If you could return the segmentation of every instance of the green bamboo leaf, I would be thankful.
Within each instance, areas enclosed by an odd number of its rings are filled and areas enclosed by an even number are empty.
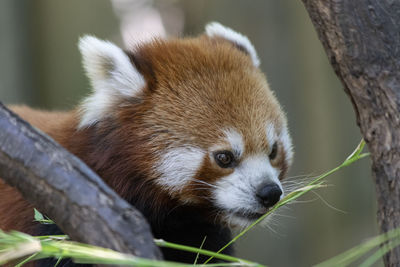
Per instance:
[[[54,221],[53,221],[47,217],[46,217],[36,209],[34,207],[34,221],[38,222],[42,224],[55,224]]]
[[[34,209],[34,217],[35,221],[40,221],[44,220],[44,216],[35,208]]]

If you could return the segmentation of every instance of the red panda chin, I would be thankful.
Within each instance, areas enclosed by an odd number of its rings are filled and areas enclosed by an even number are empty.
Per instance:
[[[240,230],[248,227],[249,226],[257,220],[264,214],[260,213],[246,213],[236,212],[234,213],[226,216],[225,223],[227,224],[229,228],[234,229],[238,229]]]

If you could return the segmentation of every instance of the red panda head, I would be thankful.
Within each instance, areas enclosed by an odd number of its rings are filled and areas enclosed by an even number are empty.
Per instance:
[[[79,130],[84,131],[90,128],[113,129],[113,139],[118,139],[120,155],[118,161],[124,163],[118,168],[121,173],[128,169],[143,173],[145,177],[143,183],[149,183],[158,192],[183,205],[209,209],[219,221],[235,225],[246,225],[264,213],[281,198],[284,190],[281,183],[291,163],[292,153],[285,115],[268,85],[265,77],[258,68],[259,62],[255,49],[246,37],[217,23],[207,25],[205,34],[196,38],[157,40],[143,44],[130,52],[125,52],[113,44],[88,36],[82,38],[79,45],[82,53],[84,66],[92,84],[93,92],[81,105]],[[107,130],[102,130],[103,135],[108,137]],[[128,177],[118,183],[128,182]],[[155,201],[153,196],[146,201]]]

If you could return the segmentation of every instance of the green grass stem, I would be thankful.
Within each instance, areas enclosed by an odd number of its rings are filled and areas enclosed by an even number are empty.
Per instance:
[[[61,259],[71,258],[74,262],[84,264],[94,264],[121,265],[143,267],[181,267],[204,266],[201,264],[185,264],[173,262],[152,260],[121,253],[112,250],[75,242],[63,240],[59,237],[54,238],[50,236],[49,238],[43,236],[36,238],[26,234],[18,232],[13,232],[7,233],[0,231],[0,265],[15,260],[25,257],[17,266],[21,266],[30,261],[45,258],[52,258]],[[215,255],[217,253],[201,249],[175,244],[161,240],[155,240],[159,246],[173,248],[196,253],[204,254],[208,256],[213,255],[220,259],[231,262],[223,263],[210,264],[206,266],[252,266],[263,267],[264,265],[221,254]],[[65,239],[65,236],[60,237]]]
[[[364,262],[364,266],[369,266],[377,260],[394,247],[399,244],[400,240],[400,228],[398,228],[370,239],[357,246],[354,247],[336,256],[314,266],[317,267],[344,266],[348,266],[358,260],[362,257],[367,253],[377,248],[387,242],[394,242],[388,244],[379,249]]]
[[[233,262],[240,263],[244,266],[255,266],[260,267],[265,266],[257,263],[242,259],[228,255],[218,253],[211,251],[183,245],[173,243],[165,241],[160,239],[156,239],[155,241],[156,245],[160,246],[161,247],[165,247],[180,250],[185,251],[202,254],[203,255],[210,256],[223,260]]]

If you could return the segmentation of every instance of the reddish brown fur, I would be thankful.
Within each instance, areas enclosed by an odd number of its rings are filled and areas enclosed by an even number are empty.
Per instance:
[[[157,88],[145,101],[146,105],[154,107],[144,115],[150,132],[156,124],[157,131],[164,132],[167,137],[175,136],[180,138],[172,141],[176,146],[194,143],[202,149],[206,151],[218,141],[223,142],[224,130],[232,127],[243,135],[246,147],[243,158],[250,154],[265,153],[271,148],[266,139],[265,130],[267,122],[275,122],[279,131],[286,122],[279,105],[269,89],[264,76],[252,63],[248,56],[235,48],[230,42],[203,37],[194,39],[176,40],[168,42],[155,42],[150,45],[139,48],[137,52],[140,56],[139,62],[134,61],[139,69],[148,69],[147,77],[151,77],[153,83],[149,85]],[[203,163],[203,167],[198,173],[201,180],[212,181],[227,174],[227,170],[221,169],[212,162],[207,160]],[[166,146],[164,135],[158,135],[152,140],[156,148],[161,148]],[[276,160],[276,167],[284,161]]]
[[[265,134],[265,126],[268,121],[277,121],[281,127],[284,122],[283,114],[279,105],[268,88],[263,74],[254,66],[248,57],[228,42],[211,42],[209,38],[177,40],[169,42],[156,42],[138,50],[138,54],[147,59],[155,74],[153,78],[157,83],[157,90],[151,96],[149,105],[154,107],[146,117],[150,125],[156,125],[160,128],[177,130],[180,144],[195,143],[205,150],[209,148],[210,140],[214,141],[223,136],[224,127],[233,127],[245,137],[246,149],[247,153],[263,152],[267,150],[268,146]],[[161,143],[166,142],[161,138]]]
[[[147,201],[153,213],[147,216],[156,216],[166,205],[175,206],[190,199],[202,205],[208,193],[194,190],[195,184],[189,184],[183,194],[167,192],[154,183],[159,175],[154,168],[159,159],[159,154],[172,144],[174,147],[189,144],[194,144],[206,151],[210,148],[210,144],[228,146],[223,140],[225,129],[232,127],[243,135],[245,144],[245,155],[267,152],[272,144],[268,144],[265,133],[265,126],[268,121],[274,121],[280,130],[286,122],[279,105],[268,88],[264,76],[252,63],[249,57],[229,42],[211,39],[204,36],[200,38],[164,41],[157,41],[140,47],[129,56],[147,80],[147,87],[141,96],[123,100],[116,105],[111,117],[103,120],[89,128],[77,131],[78,117],[76,110],[66,113],[53,113],[33,110],[26,107],[13,107],[12,109],[29,122],[52,137],[63,146],[83,160],[101,176],[116,192],[129,201],[136,197],[135,203]],[[29,232],[33,217],[32,206],[25,202],[14,189],[0,183],[0,215],[0,228],[5,230],[16,229]],[[209,182],[229,174],[230,170],[223,170],[210,160],[205,160],[197,174],[197,178]],[[280,155],[272,164],[286,171],[284,153]],[[3,203],[14,204],[9,210]]]
[[[0,179],[0,192],[1,196],[0,215],[0,229],[5,231],[14,230],[28,232],[32,232],[33,211],[33,207],[24,201],[19,193],[14,189],[5,184]],[[28,217],[31,220],[27,220]]]

